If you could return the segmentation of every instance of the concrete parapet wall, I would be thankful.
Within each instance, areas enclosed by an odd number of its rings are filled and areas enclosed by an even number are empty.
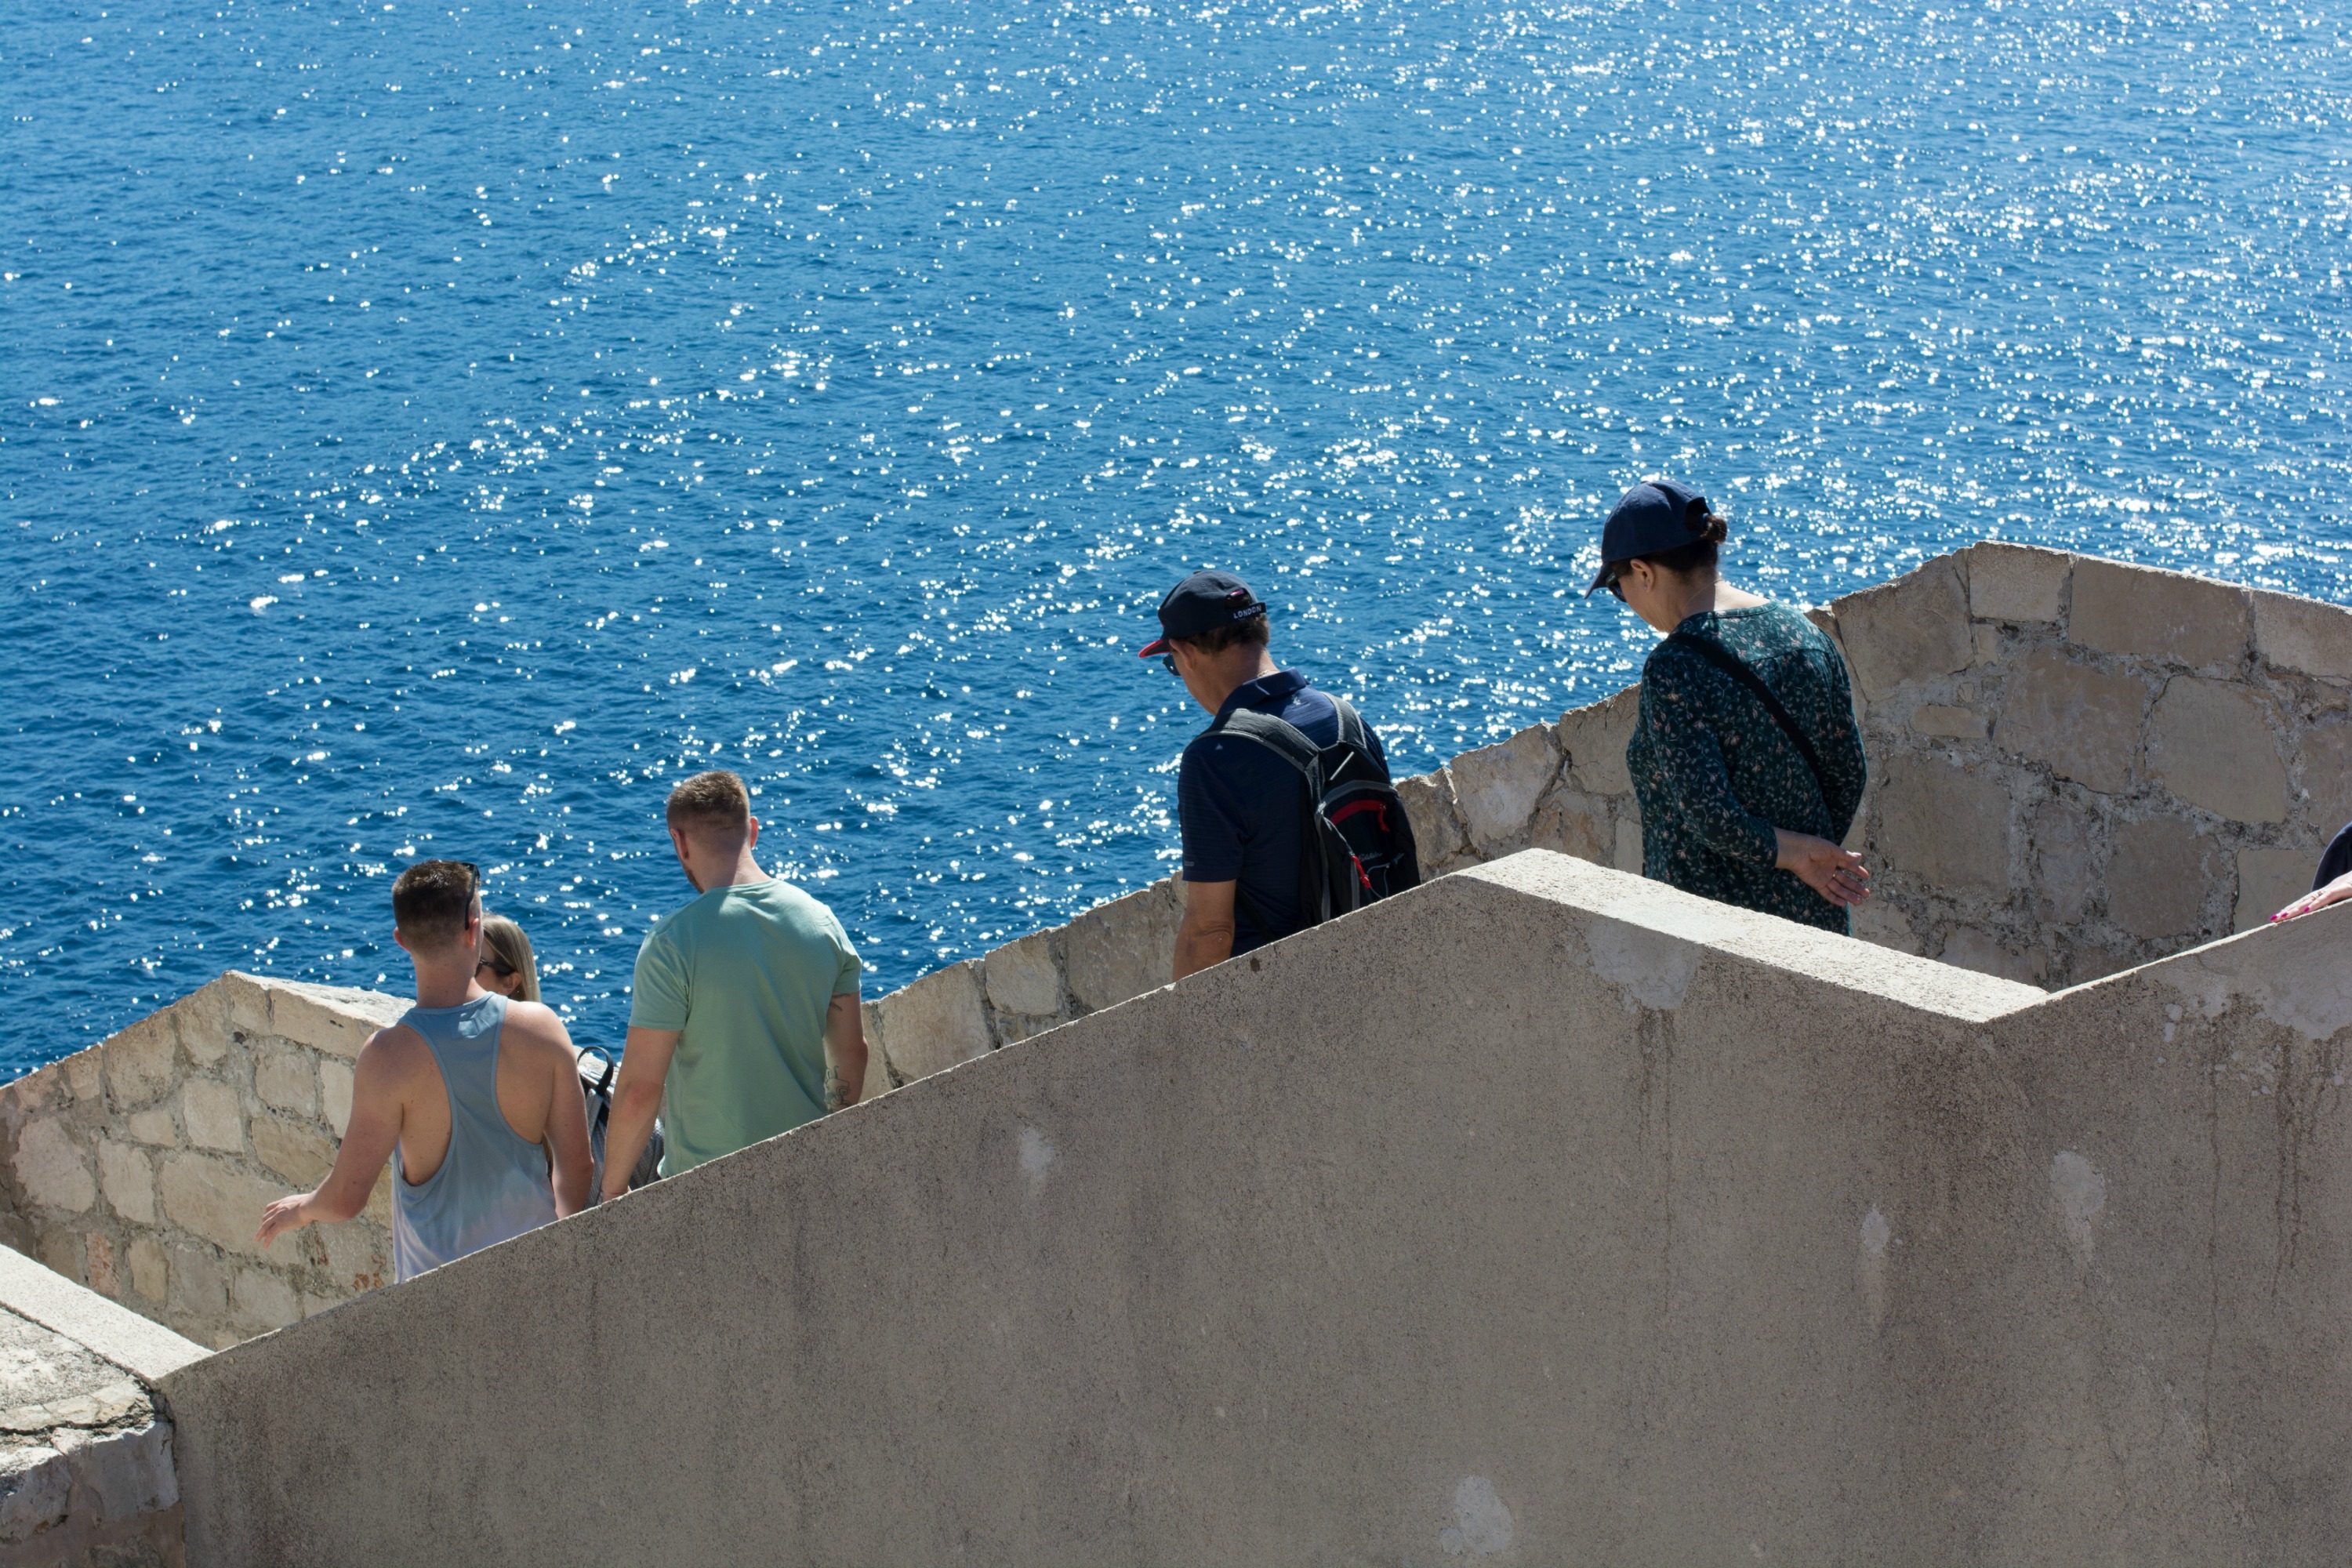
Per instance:
[[[103,1042],[0,1089],[0,1241],[187,1337],[217,1348],[291,1322],[389,1279],[389,1175],[379,1186],[362,1217],[346,1226],[312,1227],[258,1250],[252,1243],[262,1206],[272,1198],[312,1185],[327,1173],[350,1110],[353,1058],[371,1032],[397,1017],[405,1004],[379,994],[268,980],[233,972]]]
[[[266,1564],[444,1561],[452,1540],[499,1562],[2336,1562],[2352,1522],[2341,1458],[2352,1431],[2352,1164],[2342,1083],[2352,1010],[2334,910],[2057,995],[1717,905],[1564,857],[1534,852],[1454,877],[169,1375],[192,1561]],[[575,1446],[514,1435],[627,1432],[630,1485],[582,1486]]]

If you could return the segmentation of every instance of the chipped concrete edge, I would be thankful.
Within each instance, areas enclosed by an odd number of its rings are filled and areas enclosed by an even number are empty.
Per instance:
[[[1734,906],[1697,899],[1675,889],[1554,852],[1532,848],[1459,873],[1538,898],[1568,902],[1589,910],[1597,917],[1686,944],[1696,957],[1709,949],[1758,964],[1975,1025],[2048,1003],[2051,994],[2032,985],[1862,942],[1842,935]]]
[[[151,1387],[164,1376],[212,1353],[205,1348],[96,1293],[12,1249],[0,1247],[0,1306],[68,1339],[104,1360],[129,1371]]]

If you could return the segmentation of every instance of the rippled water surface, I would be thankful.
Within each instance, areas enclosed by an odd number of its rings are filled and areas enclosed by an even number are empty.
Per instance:
[[[1201,718],[1139,647],[1165,584],[1195,563],[1236,567],[1276,605],[1279,651],[1360,699],[1412,771],[1623,683],[1649,641],[1615,605],[1576,598],[1600,513],[1625,483],[1672,470],[1735,510],[1735,569],[1776,595],[1818,601],[1984,534],[2055,542],[2338,598],[2348,595],[2347,13],[2273,4],[1048,5],[367,4],[26,6],[1,40],[0,722],[10,741],[0,808],[0,1073],[61,1055],[232,966],[346,984],[406,983],[388,934],[388,878],[415,855],[474,858],[533,936],[583,1038],[614,1041],[642,931],[686,894],[658,822],[663,793],[685,772],[725,764],[754,780],[771,860],[835,903],[870,962],[869,994],[1167,872],[1174,763]]]

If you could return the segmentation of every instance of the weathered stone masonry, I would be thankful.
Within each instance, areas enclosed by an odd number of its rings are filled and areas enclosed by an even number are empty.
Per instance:
[[[265,980],[232,973],[94,1047],[0,1089],[0,1140],[9,1153],[6,1208],[0,1210],[0,1240],[198,1342],[219,1348],[290,1322],[389,1279],[389,1175],[380,1182],[362,1218],[345,1226],[311,1227],[259,1250],[252,1243],[262,1206],[272,1198],[312,1185],[327,1173],[350,1111],[353,1059],[368,1035],[398,1016],[405,1004],[380,994]]]
[[[1889,947],[2055,988],[2150,961],[2256,923],[2305,885],[2327,837],[2352,816],[2352,612],[2312,601],[2046,550],[1984,542],[1813,613],[1846,653],[1873,780],[1851,842],[1866,851],[1878,895],[1860,911],[1857,934]],[[0,1240],[204,1343],[226,1345],[324,1309],[389,1277],[383,1187],[359,1223],[305,1230],[259,1253],[250,1242],[262,1204],[322,1176],[346,1118],[358,1045],[404,1005],[387,996],[230,974],[101,1044],[0,1089]],[[1181,896],[1167,880],[932,974],[867,1005],[870,1097],[1166,984]],[[1400,784],[1433,875],[1538,847],[1638,872],[1641,828],[1623,759],[1638,695],[1630,689]]]
[[[159,1379],[206,1355],[205,1350],[6,1249],[0,1249],[0,1563],[9,1568],[182,1568],[183,1518],[173,1431],[156,1391]]]

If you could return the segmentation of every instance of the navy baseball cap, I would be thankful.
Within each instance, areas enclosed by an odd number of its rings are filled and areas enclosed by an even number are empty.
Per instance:
[[[1158,609],[1161,636],[1139,650],[1139,657],[1149,658],[1166,654],[1170,638],[1190,638],[1265,613],[1265,606],[1239,578],[1226,573],[1203,570],[1188,575],[1165,595]]]
[[[1627,561],[1661,552],[1697,542],[1697,526],[1711,511],[1706,499],[1687,487],[1671,480],[1657,479],[1627,490],[1605,521],[1601,542],[1601,567],[1588,590],[1588,597],[1604,586],[1613,574],[1612,568]]]

